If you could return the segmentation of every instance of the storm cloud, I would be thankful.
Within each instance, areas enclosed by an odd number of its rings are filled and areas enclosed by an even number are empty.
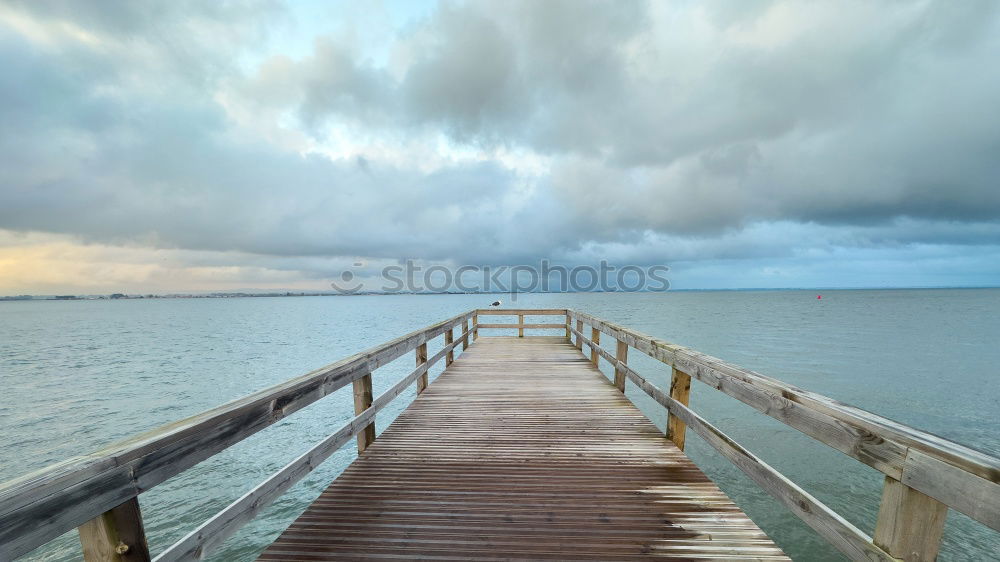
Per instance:
[[[390,22],[353,17],[346,7],[317,22],[297,6],[275,2],[133,3],[40,1],[6,3],[0,13],[0,228],[10,233],[50,233],[79,243],[178,252],[194,264],[240,262],[309,279],[327,278],[351,256],[381,261],[409,258],[456,263],[512,263],[538,260],[703,263],[793,264],[808,257],[834,263],[875,250],[889,260],[942,248],[976,257],[1000,248],[1000,12],[995,2],[723,2],[691,3],[597,2],[444,2]]]

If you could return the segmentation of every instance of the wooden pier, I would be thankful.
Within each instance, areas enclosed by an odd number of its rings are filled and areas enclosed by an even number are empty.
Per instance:
[[[757,373],[574,310],[472,310],[285,382],[84,456],[73,458],[0,486],[0,562],[14,559],[77,527],[86,561],[200,560],[343,445],[356,440],[360,456],[261,556],[261,560],[423,559],[464,560],[627,559],[653,557],[688,559],[786,559],[779,548],[683,454],[686,432],[693,431],[851,560],[935,560],[948,509],[955,509],[990,528],[1000,531],[1000,459]],[[145,491],[347,385],[353,387],[354,418],[154,558],[148,550],[138,497]],[[694,382],[726,394],[885,474],[877,525],[871,534],[850,523],[687,407]],[[412,352],[416,368],[378,397],[373,397],[371,372]],[[666,435],[645,418],[622,392],[632,383],[669,411]],[[656,387],[628,363],[630,349],[673,367],[668,390]],[[419,396],[376,438],[376,414],[413,384]],[[515,329],[518,336],[480,337],[480,330]],[[514,316],[517,323],[480,322],[480,316]],[[446,370],[432,382],[428,370],[443,360]],[[428,342],[443,337],[441,349],[429,357]],[[536,324],[525,321],[537,316],[550,318]],[[609,365],[610,379],[597,369]]]
[[[265,561],[391,558],[406,560],[426,557],[459,560],[537,559],[620,560],[646,554],[701,559],[788,560],[774,544],[729,499],[564,337],[482,337],[452,365],[380,436],[260,558]]]

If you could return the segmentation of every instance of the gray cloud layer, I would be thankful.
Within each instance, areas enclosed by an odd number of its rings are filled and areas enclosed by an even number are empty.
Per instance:
[[[820,243],[786,237],[813,223],[841,247],[888,247],[919,243],[963,245],[998,244],[1000,156],[1000,15],[996,2],[838,3],[714,2],[683,6],[634,2],[532,2],[443,4],[429,17],[396,30],[385,58],[365,51],[332,26],[306,57],[281,53],[283,6],[265,2],[124,4],[50,1],[9,3],[0,13],[0,229],[67,233],[85,240],[201,250],[230,250],[276,257],[345,256],[508,262],[550,256],[584,260],[592,250],[645,261],[753,255],[762,228],[785,242],[760,246],[769,255],[790,255]],[[326,150],[346,139],[359,141],[348,150]]]

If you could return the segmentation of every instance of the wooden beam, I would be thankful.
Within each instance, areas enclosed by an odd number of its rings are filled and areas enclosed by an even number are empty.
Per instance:
[[[478,312],[474,312],[472,318],[472,327],[473,341],[475,341],[479,338],[478,327],[479,326],[478,319]]]
[[[450,329],[444,333],[444,341],[445,345],[452,344],[454,335],[452,330]],[[453,350],[449,350],[446,356],[445,363],[446,367],[451,365],[454,360],[454,354]]]
[[[463,351],[467,350],[469,343],[470,321],[467,320],[462,323],[462,349]]]
[[[522,331],[525,329],[560,329],[564,328],[564,324],[543,324],[545,323],[533,324],[529,323],[527,324],[479,324],[478,327],[482,329],[518,329]]]
[[[907,562],[924,562],[936,560],[946,518],[948,507],[934,499],[911,488],[897,480],[887,476],[884,483],[882,498],[873,542],[894,556]]]
[[[567,314],[576,320],[579,332],[584,322],[671,366],[844,453],[971,517],[995,530],[1000,530],[1000,459],[962,445],[816,393],[805,390],[685,347],[669,343],[569,308]]]
[[[591,333],[591,361],[594,366],[598,366],[599,360],[598,347],[600,340],[600,332],[596,328],[592,328]]]
[[[522,314],[524,313],[518,314],[518,337],[524,337],[524,314]]]
[[[685,373],[673,367],[670,388],[670,394],[671,398],[686,406],[689,404],[691,381],[691,377]],[[685,431],[686,427],[683,421],[671,413],[668,417],[666,432],[667,436],[680,450],[684,451],[685,439]]]
[[[472,317],[469,311],[377,346],[301,376],[195,415],[114,444],[94,453],[70,459],[0,485],[0,560],[14,559],[113,508],[307,406],[410,351],[449,328]]]
[[[416,348],[416,366],[421,367],[427,360],[427,346],[425,342]],[[428,375],[426,369],[417,380],[417,393],[419,394],[423,392],[428,385]]]
[[[633,370],[626,367],[627,376],[653,399],[668,409],[669,413],[679,418],[721,454],[752,479],[764,490],[777,499],[793,513],[822,536],[832,545],[852,560],[895,562],[895,558],[872,542],[872,538],[769,465],[737,443],[730,437],[678,401],[672,398]]]
[[[359,415],[371,406],[373,398],[372,383],[372,377],[370,373],[353,382],[354,411],[356,416]],[[357,435],[357,439],[358,453],[361,454],[376,439],[376,431],[374,418],[371,423],[363,428]]]
[[[513,309],[492,308],[488,309],[478,309],[474,312],[479,315],[489,315],[512,316],[518,315],[533,316],[562,316],[566,314],[566,309]]]
[[[583,322],[582,320],[578,320],[576,325],[577,337],[576,345],[577,349],[582,350],[583,343],[582,338]]]
[[[571,318],[568,312],[565,316],[565,335],[568,340],[572,341],[571,336],[572,336],[571,329]]]
[[[625,365],[627,361],[628,351],[629,347],[624,341],[617,341],[616,355],[615,358],[617,362],[613,364],[615,368],[614,381],[615,386],[619,391],[624,393],[625,390],[626,376],[625,370],[620,367]]]
[[[132,498],[118,506],[87,522],[79,527],[79,535],[85,562],[148,562],[150,557],[139,505],[137,498]]]

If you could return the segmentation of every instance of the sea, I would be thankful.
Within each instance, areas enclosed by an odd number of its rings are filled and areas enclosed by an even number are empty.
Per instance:
[[[911,290],[800,290],[484,295],[401,295],[0,302],[0,481],[7,480],[246,395],[499,298],[505,307],[532,308],[570,307],[703,352],[1000,457],[1000,289],[915,289]],[[149,542],[154,556],[354,416],[349,386],[139,496]],[[695,380],[691,395],[692,408],[867,533],[873,534],[883,480],[882,474]],[[844,559],[830,545],[690,431],[687,454],[795,560],[823,561]],[[357,456],[353,442],[345,446],[214,552],[212,560],[252,560]],[[1000,554],[1000,535],[953,510],[949,511],[940,560],[990,560]],[[66,561],[82,558],[75,530],[25,556],[25,560]],[[407,355],[374,373],[375,396],[413,370],[412,357]],[[635,370],[668,389],[670,368],[634,351],[628,357]],[[626,394],[662,429],[666,413],[630,383]],[[415,396],[412,387],[378,415],[377,428],[381,432]],[[442,345],[440,337],[428,349],[431,355]]]

